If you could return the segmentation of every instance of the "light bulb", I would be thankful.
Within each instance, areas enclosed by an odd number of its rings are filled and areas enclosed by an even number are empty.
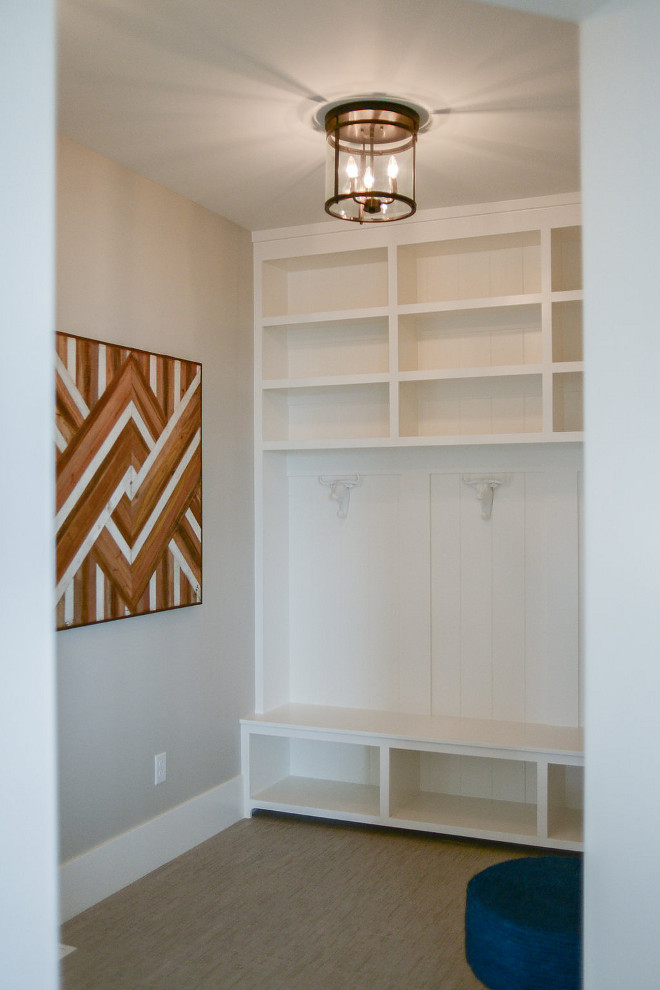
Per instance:
[[[371,167],[367,166],[365,170],[364,177],[364,186],[367,190],[371,190],[374,185],[374,176]]]
[[[353,179],[357,178],[358,174],[358,169],[357,165],[353,156],[350,156],[346,168],[346,173],[349,179]]]
[[[399,172],[399,168],[398,163],[395,157],[391,155],[388,165],[387,173],[389,178],[393,179],[397,178]]]

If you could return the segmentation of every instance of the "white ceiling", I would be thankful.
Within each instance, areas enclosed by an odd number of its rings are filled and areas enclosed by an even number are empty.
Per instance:
[[[576,24],[468,0],[279,0],[61,0],[59,7],[59,127],[64,134],[249,229],[263,229],[328,220],[323,208],[324,135],[313,123],[324,102],[369,93],[410,100],[434,112],[430,129],[419,138],[417,188],[419,209],[576,191],[579,185],[578,41]]]

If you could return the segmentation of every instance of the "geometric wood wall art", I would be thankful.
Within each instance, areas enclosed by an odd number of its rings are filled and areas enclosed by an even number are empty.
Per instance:
[[[57,629],[63,629],[201,603],[202,593],[201,364],[59,333],[56,337],[56,426],[57,466],[56,501]]]

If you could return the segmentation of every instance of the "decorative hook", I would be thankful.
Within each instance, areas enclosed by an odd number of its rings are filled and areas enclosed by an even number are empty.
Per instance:
[[[333,478],[319,477],[319,483],[331,489],[329,496],[330,499],[337,501],[338,504],[337,517],[341,519],[347,519],[351,489],[362,483],[359,474],[351,476],[345,476]]]
[[[493,475],[489,476],[463,476],[463,482],[475,488],[475,496],[481,503],[481,518],[487,520],[491,518],[492,513],[495,489],[502,485],[506,480],[506,475]]]

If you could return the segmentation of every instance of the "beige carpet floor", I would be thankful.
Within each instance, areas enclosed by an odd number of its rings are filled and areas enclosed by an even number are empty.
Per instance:
[[[63,928],[60,941],[77,949],[61,962],[63,990],[452,990],[480,990],[482,986],[465,963],[463,919],[466,884],[473,874],[497,861],[536,853],[522,848],[429,835],[261,815],[239,823],[71,920]]]

